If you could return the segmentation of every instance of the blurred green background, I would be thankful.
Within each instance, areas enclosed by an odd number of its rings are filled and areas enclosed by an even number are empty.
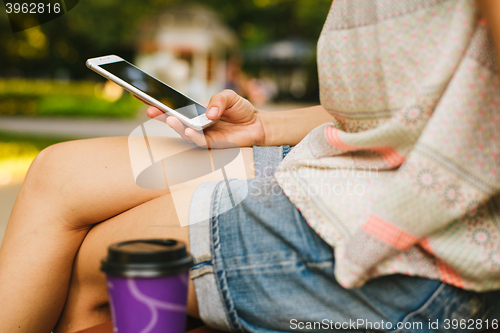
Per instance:
[[[158,20],[159,13],[167,13],[174,7],[202,6],[214,12],[223,24],[236,36],[237,44],[231,51],[238,59],[238,66],[247,77],[258,77],[262,68],[272,68],[276,65],[265,53],[265,45],[284,40],[291,41],[308,52],[288,67],[301,67],[303,80],[309,83],[299,94],[276,93],[264,100],[318,101],[315,58],[315,45],[332,0],[249,0],[239,1],[217,0],[191,1],[169,0],[131,0],[127,1],[109,0],[87,0],[81,2],[71,11],[57,19],[39,26],[15,34],[11,32],[7,16],[4,10],[0,17],[0,115],[103,117],[132,117],[138,105],[126,94],[120,95],[120,99],[111,98],[102,92],[102,84],[96,88],[95,84],[104,81],[85,67],[85,59],[108,54],[116,54],[132,61],[136,58],[144,33],[142,28],[151,20]],[[244,95],[252,94],[239,91]],[[174,31],[177,26],[170,26]]]
[[[17,33],[12,33],[5,10],[0,15],[0,115],[0,124],[11,117],[34,119],[52,117],[88,118],[109,119],[133,119],[144,110],[141,103],[107,83],[102,78],[86,68],[85,59],[108,54],[117,54],[132,62],[142,55],[142,64],[147,64],[152,52],[158,52],[158,44],[150,51],[147,46],[155,39],[151,31],[159,35],[165,32],[181,36],[191,29],[196,36],[197,25],[193,24],[186,30],[183,22],[162,26],[172,20],[168,13],[179,13],[179,9],[194,7],[194,21],[215,20],[224,29],[214,30],[213,34],[226,33],[218,43],[227,49],[222,53],[213,52],[216,58],[223,58],[226,70],[233,70],[233,75],[222,73],[218,83],[198,96],[193,96],[193,88],[190,95],[204,103],[210,95],[224,88],[233,88],[257,105],[284,102],[314,104],[318,102],[317,76],[315,57],[316,42],[331,4],[331,0],[249,0],[239,1],[217,0],[191,1],[169,0],[87,0],[81,2],[70,12],[48,23]],[[196,41],[190,50],[172,51],[181,69],[184,61],[191,72],[200,71],[196,67]],[[17,128],[13,134],[32,138],[38,134]],[[12,158],[5,150],[0,152],[0,161]],[[199,82],[191,80],[186,85],[199,90]],[[208,53],[207,67],[214,57]],[[0,128],[1,133],[9,129],[5,125]],[[191,90],[178,88],[189,94]],[[231,43],[222,39],[235,39]],[[202,27],[213,27],[209,23]],[[54,136],[58,133],[47,133]]]
[[[76,80],[95,80],[94,75],[84,67],[84,63],[87,58],[108,54],[120,54],[122,57],[132,59],[136,51],[137,31],[141,24],[161,12],[180,5],[200,4],[215,11],[224,24],[236,33],[242,52],[246,51],[274,41],[293,38],[307,40],[315,45],[332,1],[328,0],[243,0],[239,1],[219,0],[189,1],[181,0],[86,0],[80,2],[74,9],[62,17],[38,27],[14,34],[11,31],[5,11],[0,15],[0,39],[2,46],[0,50],[0,75],[4,77],[49,78],[56,79],[61,76]]]

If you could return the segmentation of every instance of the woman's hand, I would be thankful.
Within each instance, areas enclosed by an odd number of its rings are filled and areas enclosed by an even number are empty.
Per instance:
[[[187,141],[192,142],[201,147],[209,147],[211,142],[226,142],[233,143],[241,147],[249,147],[255,145],[263,145],[265,141],[265,135],[263,123],[260,114],[263,112],[256,110],[254,106],[247,100],[238,95],[233,90],[225,90],[212,96],[207,108],[207,118],[213,120],[220,119],[217,123],[199,132],[191,128],[186,126],[176,118],[172,116],[166,117],[166,123]],[[154,106],[147,109],[147,115],[152,118],[165,114]]]

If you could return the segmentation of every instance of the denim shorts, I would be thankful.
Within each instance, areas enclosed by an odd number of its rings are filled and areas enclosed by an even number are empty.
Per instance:
[[[288,147],[254,148],[255,163],[260,162],[264,170],[256,171],[258,178],[250,180],[233,180],[202,184],[193,195],[190,216],[197,217],[205,210],[214,213],[206,220],[190,225],[190,247],[196,263],[191,272],[199,304],[200,314],[205,324],[221,330],[243,332],[292,332],[301,331],[314,332],[339,330],[353,332],[389,331],[400,332],[463,332],[491,328],[500,317],[500,292],[478,293],[463,290],[435,280],[401,275],[391,275],[371,280],[359,289],[345,289],[338,284],[334,275],[334,249],[324,242],[308,225],[300,213],[283,193],[273,177],[268,174],[288,151]],[[232,196],[245,196],[241,203],[231,209]]]

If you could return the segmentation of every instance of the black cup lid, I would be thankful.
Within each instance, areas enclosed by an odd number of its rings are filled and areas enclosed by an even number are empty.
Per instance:
[[[187,252],[185,244],[179,241],[168,239],[152,239],[148,240],[136,240],[123,242],[111,245],[108,249],[108,256],[102,261],[101,270],[109,275],[128,277],[155,277],[176,274],[189,270],[193,265],[193,260],[191,255]]]

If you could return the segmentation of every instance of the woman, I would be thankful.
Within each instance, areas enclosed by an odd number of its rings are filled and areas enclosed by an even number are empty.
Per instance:
[[[249,195],[239,206],[224,212],[229,203],[225,182],[202,184],[193,195],[190,216],[209,210],[223,212],[188,229],[180,227],[177,217],[163,212],[174,209],[170,190],[146,190],[135,186],[128,158],[126,138],[95,139],[58,144],[42,151],[33,163],[16,202],[0,252],[0,332],[50,332],[70,332],[109,320],[105,281],[98,265],[109,244],[128,239],[166,237],[188,242],[198,264],[192,271],[188,305],[190,315],[199,316],[208,324],[221,329],[257,332],[332,329],[348,329],[354,331],[399,329],[408,332],[465,330],[452,319],[468,323],[466,328],[486,329],[500,316],[500,292],[499,161],[498,84],[492,40],[500,47],[500,3],[494,0],[478,2],[490,27],[478,17],[474,3],[465,0],[393,1],[335,1],[317,46],[322,105],[307,109],[268,113],[259,110],[230,90],[211,97],[207,117],[222,120],[200,135],[171,117],[166,122],[186,140],[202,146],[205,142],[231,142],[242,146],[284,146],[273,150],[242,148],[246,164],[278,160],[288,153],[287,145],[297,145],[280,164],[274,177],[249,180]],[[163,138],[165,150],[178,149],[183,143]],[[246,180],[233,180],[231,188],[237,196]],[[160,111],[150,108],[147,115],[157,117]],[[187,201],[177,211],[186,212],[190,209]]]

